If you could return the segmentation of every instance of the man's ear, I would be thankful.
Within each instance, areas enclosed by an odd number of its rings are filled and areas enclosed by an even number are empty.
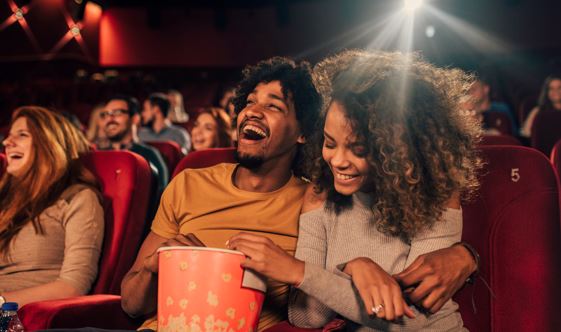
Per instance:
[[[306,143],[306,139],[304,135],[300,135],[297,139],[297,143],[304,144]]]

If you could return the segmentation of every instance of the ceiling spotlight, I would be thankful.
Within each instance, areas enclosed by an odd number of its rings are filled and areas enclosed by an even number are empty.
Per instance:
[[[21,8],[17,8],[14,12],[14,15],[17,20],[19,20],[23,19],[24,13],[22,9]]]
[[[423,0],[404,0],[404,9],[409,12],[413,12],[421,7],[423,3]]]
[[[426,36],[429,38],[435,37],[434,36],[436,31],[435,30],[434,26],[430,25],[426,27],[425,32]]]
[[[80,35],[80,28],[77,26],[75,25],[70,29],[70,33],[71,32],[73,36],[76,36]]]

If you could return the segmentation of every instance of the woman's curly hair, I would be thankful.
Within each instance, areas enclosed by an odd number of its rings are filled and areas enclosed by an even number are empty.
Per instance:
[[[232,101],[236,116],[246,107],[248,95],[252,93],[256,86],[261,83],[268,83],[274,81],[279,81],[282,87],[282,91],[285,96],[290,96],[293,102],[297,120],[302,134],[307,139],[314,130],[321,106],[321,97],[314,86],[312,78],[312,72],[309,64],[304,61],[297,63],[290,59],[283,57],[274,57],[269,59],[261,61],[254,66],[247,66],[243,71],[243,78],[236,87],[235,96]],[[292,166],[292,170],[297,177],[302,175],[306,157],[301,152],[300,147]]]
[[[306,145],[307,153],[312,156],[306,166],[306,172],[316,187],[316,191],[327,191],[328,209],[333,209],[337,213],[351,205],[353,200],[335,192],[332,173],[322,157],[323,129],[328,107],[333,100],[342,105],[358,141],[366,147],[373,194],[372,212],[381,217],[377,222],[378,231],[410,241],[419,232],[429,228],[439,219],[446,208],[446,204],[454,194],[459,193],[466,197],[478,188],[476,172],[482,165],[474,147],[480,138],[480,126],[466,112],[462,112],[460,105],[474,79],[460,70],[438,68],[424,61],[416,54],[359,51],[352,50],[330,57],[317,64],[314,69],[314,83],[324,98],[324,105],[316,133]]]

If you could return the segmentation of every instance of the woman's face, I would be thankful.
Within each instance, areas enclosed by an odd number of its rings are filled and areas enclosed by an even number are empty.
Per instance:
[[[218,127],[216,122],[210,114],[206,113],[203,113],[198,116],[191,133],[193,145],[193,150],[200,150],[217,147],[218,143]]]
[[[369,173],[369,165],[365,158],[367,153],[366,147],[356,140],[356,136],[353,132],[350,122],[346,119],[344,106],[333,100],[328,110],[324,130],[324,142],[322,151],[323,158],[329,166],[333,174],[335,190],[339,193],[345,195],[350,195],[358,191],[369,191],[368,185]]]
[[[31,160],[33,139],[27,125],[27,120],[23,117],[19,117],[12,125],[8,137],[3,142],[5,149],[5,153],[7,157],[7,167],[6,171],[11,175],[17,177],[25,174],[26,169]]]
[[[553,79],[549,84],[548,89],[548,97],[552,104],[557,104],[557,105],[561,104],[561,80],[557,79]]]

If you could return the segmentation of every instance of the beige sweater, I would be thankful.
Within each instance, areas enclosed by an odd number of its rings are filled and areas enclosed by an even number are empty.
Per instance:
[[[342,265],[357,257],[369,257],[390,274],[399,273],[412,263],[419,255],[439,249],[448,247],[461,240],[462,216],[461,210],[449,209],[443,213],[443,220],[436,223],[432,229],[417,235],[409,245],[398,238],[385,235],[377,230],[375,224],[377,217],[370,210],[370,196],[361,193],[353,195],[353,208],[343,211],[338,216],[322,208],[305,213],[301,215],[296,257],[306,262],[304,279],[298,289],[293,289],[290,296],[289,309],[289,318],[292,324],[301,327],[321,327],[340,314],[347,319],[348,331],[463,331],[463,323],[456,304],[450,301],[436,314],[428,316],[420,313],[415,309],[416,319],[404,318],[402,323],[393,323],[368,316],[361,299],[349,276],[340,270]]]
[[[0,293],[8,291],[14,291],[40,285],[58,280],[62,280],[72,285],[81,293],[85,294],[90,288],[96,276],[104,229],[103,209],[95,192],[84,185],[73,185],[63,192],[60,199],[56,203],[45,210],[40,216],[40,222],[46,234],[42,235],[36,234],[32,223],[28,223],[14,238],[10,245],[10,255],[9,259],[0,258]]]

